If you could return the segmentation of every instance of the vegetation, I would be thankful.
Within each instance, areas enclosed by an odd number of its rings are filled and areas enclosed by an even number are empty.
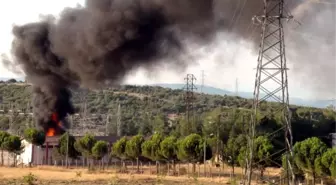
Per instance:
[[[85,136],[75,141],[74,148],[82,154],[82,156],[86,157],[87,159],[91,159],[90,161],[91,165],[89,165],[89,168],[92,167],[93,163],[92,158],[93,160],[94,156],[92,152],[94,150],[92,150],[95,145],[97,141],[96,140],[93,135],[87,134]]]
[[[103,158],[108,152],[108,143],[104,141],[97,141],[93,147],[92,150],[92,154],[95,159],[99,160]]]
[[[305,141],[299,142],[295,144],[293,149],[295,154],[295,162],[298,166],[304,173],[308,173],[313,179],[313,184],[315,184],[315,180],[318,174],[317,172],[319,171],[317,167],[318,167],[317,163],[318,161],[322,156],[325,151],[326,153],[327,147],[322,141],[315,137],[304,140]]]
[[[156,162],[189,162],[195,164],[204,160],[204,144],[206,144],[206,154],[207,160],[219,153],[223,158],[224,162],[231,166],[233,174],[236,166],[245,167],[246,163],[245,159],[247,154],[246,145],[247,141],[246,137],[253,101],[237,97],[208,95],[204,94],[195,94],[196,100],[194,104],[195,116],[188,122],[184,115],[185,107],[182,90],[174,90],[157,87],[144,86],[140,87],[132,86],[125,86],[117,88],[111,88],[97,93],[91,92],[87,93],[88,114],[105,114],[114,115],[109,118],[110,126],[107,131],[109,135],[116,136],[117,113],[118,103],[121,107],[120,111],[121,135],[125,136],[113,144],[111,155],[124,161],[128,159],[133,160],[150,160]],[[328,135],[335,132],[336,113],[330,109],[322,109],[303,107],[291,105],[293,138],[295,158],[291,159],[296,176],[307,174],[315,178],[329,178],[335,175],[335,167],[329,164],[335,164],[334,152],[331,148]],[[260,105],[256,127],[255,153],[254,164],[262,173],[267,166],[276,166],[284,160],[283,153],[272,155],[275,151],[281,151],[285,148],[283,137],[281,111],[281,104],[262,101]],[[0,88],[0,93],[3,97],[3,105],[7,105],[11,102],[15,103],[15,108],[29,112],[30,107],[26,107],[31,97],[31,87],[26,85],[20,85],[2,84]],[[23,116],[18,112],[13,112],[12,123],[9,127],[9,120],[5,113],[9,111],[11,106],[0,107],[4,110],[4,114],[0,114],[0,129],[5,130],[15,130],[20,136],[24,135],[32,143],[35,131],[23,132],[27,128],[32,127],[32,119],[28,116]],[[105,145],[95,140],[93,136],[87,135],[77,140],[73,138],[69,145],[69,150],[77,151],[86,158],[95,159],[101,157],[105,150]],[[73,90],[73,102],[78,113],[81,101],[78,90]],[[5,150],[3,143],[7,135],[0,131],[0,149]],[[64,150],[64,144],[60,143],[60,151]],[[287,169],[284,162],[282,168]]]
[[[255,152],[254,162],[256,165],[257,169],[259,169],[261,173],[261,178],[263,178],[263,173],[265,169],[269,164],[270,166],[270,161],[271,161],[270,157],[272,153],[273,148],[274,148],[271,142],[267,137],[263,136],[260,136],[255,140],[254,145],[254,154]]]
[[[321,162],[321,167],[319,169],[321,175],[322,175],[336,179],[336,148],[330,148],[322,155]]]
[[[13,135],[9,135],[11,136],[6,137],[5,141],[4,139],[3,147],[7,152],[12,154],[13,156],[14,167],[15,165],[16,167],[16,156],[22,153],[24,148],[23,144],[22,146],[22,141],[20,137]]]
[[[30,173],[27,175],[23,176],[23,182],[28,185],[35,185],[36,181],[37,181],[37,177],[31,173]]]
[[[131,138],[131,139],[127,141],[125,149],[125,152],[128,157],[132,159],[136,159],[137,167],[137,168],[138,173],[140,169],[139,162],[139,158],[140,158],[142,153],[141,146],[142,145],[144,141],[144,137],[142,135],[138,135]]]
[[[44,144],[45,140],[45,133],[42,131],[32,128],[29,128],[24,131],[24,138],[29,142],[35,145],[40,146]]]
[[[58,150],[58,153],[64,158],[68,153],[68,157],[73,159],[77,159],[81,154],[80,150],[81,151],[83,151],[81,147],[84,147],[81,145],[77,147],[79,147],[77,151],[75,148],[75,143],[76,141],[74,137],[72,136],[67,132],[60,137],[57,150]]]
[[[238,137],[231,136],[228,141],[224,148],[223,156],[224,160],[224,162],[231,166],[233,176],[235,173],[234,168],[236,167],[234,166],[239,166],[239,154],[241,153],[241,149],[245,147],[247,143],[246,138],[245,136],[241,134],[242,135],[236,136]]]
[[[126,151],[127,138],[125,137],[122,138],[113,144],[112,149],[111,156],[119,158],[122,162],[123,164],[124,169],[125,167],[125,162],[124,162],[128,157]]]
[[[167,161],[167,162],[171,161],[173,165],[173,169],[174,175],[176,170],[175,161],[178,159],[177,156],[178,149],[177,144],[177,138],[174,136],[168,136],[170,137],[166,137],[160,144],[160,150],[162,155]]]
[[[1,165],[4,165],[4,150],[6,150],[5,146],[5,142],[10,135],[9,133],[2,131],[0,131],[0,141],[1,157]]]

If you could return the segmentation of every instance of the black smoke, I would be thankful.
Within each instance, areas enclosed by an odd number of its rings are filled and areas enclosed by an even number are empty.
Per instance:
[[[57,112],[61,120],[74,111],[71,102],[71,94],[68,89],[72,87],[97,88],[109,84],[118,84],[130,71],[139,67],[150,69],[168,63],[178,69],[186,67],[191,61],[185,61],[179,57],[185,53],[184,48],[186,41],[206,44],[218,30],[233,35],[232,40],[239,39],[247,39],[255,44],[255,51],[257,51],[260,38],[260,26],[252,32],[251,18],[255,15],[261,15],[263,10],[263,0],[134,0],[86,0],[84,7],[70,8],[64,9],[58,18],[50,18],[37,22],[15,27],[13,30],[14,38],[12,49],[14,63],[21,66],[29,82],[33,84],[35,115],[40,126],[45,127],[53,112]],[[315,77],[315,81],[325,80],[325,86],[335,86],[334,73],[332,73],[335,68],[330,62],[335,59],[335,52],[331,52],[335,47],[335,26],[334,22],[335,16],[335,6],[310,3],[303,0],[296,1],[285,1],[287,11],[296,13],[299,20],[304,23],[299,32],[308,32],[315,29],[315,33],[329,49],[325,52],[323,56],[315,54],[316,47],[309,47],[313,45],[320,45],[313,41],[309,41],[300,34],[292,34],[288,31],[294,29],[286,27],[286,39],[293,42],[291,49],[286,51],[294,67],[303,75],[309,76],[308,80]],[[331,64],[329,75],[323,74],[325,70],[314,67],[320,64],[324,65]],[[326,11],[329,20],[314,20],[314,16]],[[313,76],[300,66],[315,70]],[[297,11],[306,6],[310,8],[304,11]],[[312,62],[311,58],[317,59]]]
[[[74,112],[71,100],[70,87],[97,88],[105,84],[117,84],[131,70],[140,66],[149,68],[165,62],[165,58],[176,58],[175,67],[185,66],[178,57],[183,49],[183,42],[187,38],[197,42],[209,41],[214,32],[213,25],[213,1],[207,0],[87,0],[84,7],[68,8],[64,9],[58,18],[47,19],[42,21],[19,26],[13,28],[14,39],[12,47],[12,53],[16,64],[20,65],[24,71],[27,79],[33,86],[34,100],[34,113],[39,125],[46,130],[52,114],[57,113],[61,121],[68,115]]]

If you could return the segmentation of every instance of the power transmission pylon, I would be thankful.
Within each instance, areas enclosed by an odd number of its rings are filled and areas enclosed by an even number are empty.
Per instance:
[[[259,111],[259,103],[271,98],[282,105],[280,110],[282,114],[283,127],[282,127],[285,134],[286,166],[286,173],[287,171],[286,180],[287,184],[295,184],[295,178],[290,160],[293,158],[292,145],[292,136],[289,103],[287,71],[284,40],[284,34],[282,22],[284,18],[288,20],[292,18],[291,16],[284,15],[284,0],[264,0],[264,12],[262,16],[255,16],[252,21],[258,21],[262,27],[258,61],[255,83],[253,107],[253,110],[251,122],[249,129],[248,147],[247,166],[247,171],[245,175],[245,184],[251,185],[252,176],[252,172],[254,164],[253,159],[253,153],[255,134],[255,128],[257,121],[257,115]]]
[[[191,129],[191,116],[194,124],[195,119],[194,108],[194,103],[195,99],[194,92],[197,88],[196,89],[195,83],[196,79],[194,75],[192,74],[187,74],[187,76],[184,80],[186,81],[186,84],[184,88],[185,92],[185,96],[184,98],[186,106],[186,117],[188,125],[188,129]]]

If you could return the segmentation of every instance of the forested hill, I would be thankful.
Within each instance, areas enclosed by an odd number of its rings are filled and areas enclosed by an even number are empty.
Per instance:
[[[109,118],[110,125],[108,131],[111,135],[116,134],[115,125],[117,121],[118,104],[120,107],[120,121],[122,125],[121,132],[124,135],[132,135],[140,133],[150,136],[154,131],[168,133],[174,133],[177,135],[185,135],[189,132],[212,133],[219,129],[223,130],[223,138],[227,137],[232,130],[232,125],[236,125],[237,132],[243,132],[245,125],[249,120],[250,111],[252,104],[252,100],[238,97],[202,94],[197,93],[195,96],[193,122],[190,126],[184,119],[185,107],[183,91],[159,87],[145,86],[122,86],[118,88],[114,88],[93,92],[86,92],[73,90],[73,102],[78,113],[80,114],[86,98],[87,114],[97,114],[110,115]],[[9,123],[11,121],[7,115],[10,109],[19,110],[23,112],[31,112],[31,106],[29,106],[31,99],[31,86],[22,83],[17,84],[0,84],[0,111],[0,126],[2,130],[10,129],[15,130],[19,133],[25,128],[32,125],[32,119],[24,116],[18,113],[14,115],[11,126]],[[290,110],[293,110],[293,130],[298,129],[298,133],[295,137],[299,140],[309,137],[313,135],[323,137],[335,131],[335,112],[329,109],[321,109],[296,106],[292,105]],[[267,123],[273,124],[265,124],[265,118],[261,125],[265,125],[267,132],[272,130],[280,125],[280,121],[279,114],[280,104],[276,103],[272,103],[262,102],[260,107],[262,111],[260,118],[268,115]],[[220,125],[220,129],[217,123],[224,123]],[[302,131],[303,126],[306,133]],[[72,128],[76,127],[75,123]]]

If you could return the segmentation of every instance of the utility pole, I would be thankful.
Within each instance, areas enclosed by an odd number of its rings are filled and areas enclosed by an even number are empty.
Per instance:
[[[192,128],[191,121],[191,115],[192,117],[192,122],[193,124],[195,120],[194,107],[194,103],[195,99],[194,92],[197,88],[196,89],[195,83],[196,79],[194,75],[192,74],[187,74],[186,78],[184,79],[186,83],[185,87],[184,88],[185,92],[184,101],[185,99],[186,109],[186,117],[188,125],[188,129],[191,129]],[[189,131],[189,133],[191,133],[190,130]]]
[[[259,53],[257,69],[255,82],[254,95],[252,118],[249,128],[247,166],[247,171],[245,175],[244,184],[251,185],[253,166],[253,153],[255,134],[255,126],[258,121],[257,119],[257,115],[259,111],[259,103],[271,98],[282,105],[278,111],[282,113],[282,118],[283,130],[285,133],[285,144],[287,169],[286,170],[287,175],[286,180],[286,185],[294,185],[295,181],[295,177],[293,171],[291,161],[293,157],[292,146],[292,137],[291,122],[289,106],[288,81],[287,76],[287,68],[285,52],[284,35],[282,22],[284,19],[288,20],[294,17],[285,15],[284,8],[284,0],[264,0],[264,13],[260,16],[254,16],[253,19],[254,23],[261,24],[262,29],[261,34],[261,42],[259,48]],[[260,90],[264,96],[260,97]]]
[[[66,153],[66,168],[68,168],[68,157],[69,153],[68,155],[69,150],[68,152],[69,148],[69,132],[65,133],[67,134],[67,140]]]
[[[119,136],[120,137],[122,133],[121,132],[121,112],[120,108],[121,110],[120,104],[119,102],[118,106],[117,115],[117,136]]]
[[[106,119],[105,132],[105,136],[108,136],[109,134],[109,114],[106,115]]]

